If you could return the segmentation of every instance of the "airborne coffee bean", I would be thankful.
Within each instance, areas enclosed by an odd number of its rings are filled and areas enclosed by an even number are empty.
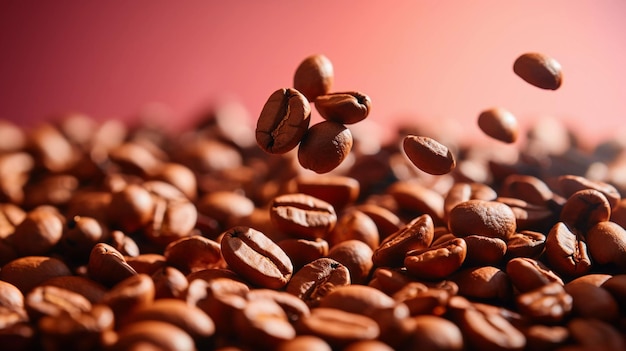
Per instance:
[[[560,63],[553,58],[540,53],[525,53],[517,58],[514,63],[513,68],[514,72],[522,79],[530,84],[543,89],[556,90],[562,85],[562,72]]]
[[[454,156],[450,150],[445,146],[429,137],[408,135],[403,139],[403,149],[410,161],[418,168],[427,173],[435,175],[440,175],[448,173],[456,167],[456,161]]]
[[[519,132],[518,122],[514,115],[509,111],[502,108],[493,108],[482,112],[481,112],[478,118],[478,125],[483,132],[494,139],[507,143],[513,143],[517,140]]]
[[[320,174],[329,172],[336,168],[345,160],[352,148],[353,144],[353,138],[350,130],[340,123],[329,121],[323,121],[312,126],[307,132],[302,140],[298,150],[298,161],[303,168],[308,169]]]

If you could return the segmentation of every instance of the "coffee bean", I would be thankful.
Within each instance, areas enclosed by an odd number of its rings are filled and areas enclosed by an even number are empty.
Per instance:
[[[438,245],[423,249],[414,250],[407,252],[404,260],[404,264],[410,274],[421,279],[430,280],[439,280],[447,277],[460,268],[466,258],[467,250],[467,246],[463,238],[455,238]]]
[[[511,280],[512,284],[521,292],[525,292],[538,289],[545,285],[553,283],[564,284],[562,279],[548,268],[543,262],[528,258],[520,257],[509,260],[506,266],[506,272]]]
[[[472,299],[482,299],[484,300],[493,299],[501,301],[506,301],[511,297],[513,292],[511,280],[505,272],[494,266],[484,266],[480,267],[473,267],[461,269],[449,278],[459,286],[459,294]]]
[[[592,189],[587,189],[576,192],[568,198],[561,211],[560,216],[560,220],[569,226],[582,232],[586,232],[591,227],[598,223],[608,221],[610,218],[611,208],[609,203],[605,196],[600,192]]]
[[[470,235],[463,238],[467,247],[467,253],[463,264],[476,266],[489,265],[498,265],[504,257],[507,249],[507,243],[503,240],[498,238],[494,238],[478,235]]]
[[[89,276],[96,281],[106,286],[112,286],[137,273],[131,266],[127,264],[122,254],[111,246],[103,243],[98,243],[92,249],[89,257],[88,270]]]
[[[591,189],[601,192],[609,202],[611,209],[615,208],[619,202],[621,198],[619,191],[613,185],[600,181],[593,181],[581,176],[568,174],[566,175],[559,176],[556,181],[556,187],[561,195],[567,199],[568,198],[578,191]]]
[[[332,205],[335,210],[339,211],[345,207],[355,202],[359,196],[360,188],[360,184],[355,178],[337,175],[326,175],[317,176],[299,176],[294,179],[295,187],[295,192],[307,194],[319,199],[327,202]]]
[[[197,235],[179,239],[169,244],[164,251],[164,256],[167,263],[179,269],[184,274],[188,274],[193,272],[210,268],[225,268],[226,264],[221,253],[220,244],[210,239]]]
[[[485,110],[480,113],[478,119],[478,125],[483,132],[492,138],[509,144],[517,141],[519,130],[517,119],[511,112],[503,108],[490,108],[492,109]]]
[[[252,345],[259,347],[267,347],[274,348],[282,342],[292,339],[296,336],[296,332],[294,328],[290,323],[284,310],[275,302],[271,300],[252,300],[247,303],[246,306],[235,315],[235,329],[240,338],[245,339],[246,343]]]
[[[276,351],[289,351],[293,350],[310,351],[332,351],[332,350],[329,344],[321,338],[316,336],[310,335],[299,335],[292,339],[284,342],[279,345],[276,349]]]
[[[364,340],[372,340],[377,338],[380,334],[380,330],[377,323],[370,318],[359,314],[347,312],[333,308],[323,308],[319,307],[313,309],[310,316],[302,319],[297,323],[296,327],[297,333],[318,336],[330,344],[334,348],[341,348],[353,342]]]
[[[117,340],[112,346],[113,350],[128,351],[140,349],[149,349],[179,351],[195,351],[196,349],[194,341],[188,333],[170,323],[158,321],[144,321],[131,324],[119,330]]]
[[[582,347],[611,350],[617,350],[624,349],[626,345],[622,335],[610,324],[604,321],[596,319],[578,318],[573,318],[567,325],[570,334],[575,341]]]
[[[83,312],[88,312],[92,307],[91,303],[81,295],[65,289],[52,286],[39,286],[30,291],[25,297],[25,307],[31,320],[38,320],[44,316],[57,316],[63,314],[77,314]]]
[[[619,318],[619,306],[611,294],[605,289],[600,286],[596,286],[592,284],[584,283],[574,283],[570,282],[565,285],[565,291],[573,298],[572,315],[579,317],[596,319],[612,323]]]
[[[310,307],[314,307],[318,305],[321,299],[338,286],[345,286],[351,283],[349,270],[342,264],[330,258],[320,258],[306,265],[295,273],[285,288],[286,291],[300,298]]]
[[[324,119],[342,124],[355,124],[365,119],[369,114],[371,107],[371,99],[365,94],[358,92],[339,92],[318,96],[314,101],[315,107],[319,113]]]
[[[7,308],[10,310],[19,310],[24,308],[24,296],[20,290],[12,284],[4,281],[0,281],[0,306]]]
[[[315,101],[318,96],[326,94],[331,91],[334,80],[334,71],[332,63],[327,56],[320,54],[315,54],[305,58],[298,66],[294,74],[293,85],[295,89],[301,92],[310,101]]]
[[[444,208],[446,216],[447,217],[452,209],[457,205],[468,200],[475,199],[489,201],[495,200],[498,196],[495,190],[493,190],[490,186],[480,183],[456,182],[451,187],[445,196],[444,203]]]
[[[429,137],[409,135],[404,138],[403,143],[403,149],[406,155],[415,166],[424,172],[435,175],[439,175],[446,174],[453,170],[456,166],[456,161],[454,156],[450,150],[445,146],[437,141]]]
[[[517,307],[521,314],[527,316],[536,322],[549,324],[561,322],[569,314],[572,309],[573,303],[573,298],[565,290],[563,285],[556,282],[544,285],[535,290],[529,291],[520,295],[516,299]]]
[[[283,154],[295,148],[301,141],[306,132],[310,122],[310,106],[309,102],[305,96],[297,90],[288,88],[276,90],[269,98],[265,104],[258,119],[256,129],[256,139],[259,146],[265,151],[272,154]]]
[[[535,258],[540,256],[544,252],[546,236],[539,232],[523,230],[512,235],[507,242],[507,249],[506,254],[509,258],[522,257]]]
[[[364,213],[357,210],[351,209],[342,214],[339,218],[336,224],[330,233],[326,237],[331,248],[344,241],[351,240],[358,240],[368,245],[371,250],[375,250],[379,245],[380,238],[376,224],[369,216]]]
[[[8,238],[20,256],[34,256],[43,255],[49,252],[61,239],[63,232],[64,223],[58,215],[50,211],[45,207],[38,207],[27,213],[24,219],[15,229],[14,233]]]
[[[106,287],[90,279],[79,276],[63,276],[53,277],[43,282],[39,285],[40,287],[47,286],[52,286],[64,289],[81,295],[94,305],[100,302],[103,298],[107,290]]]
[[[180,299],[184,298],[188,288],[189,283],[185,275],[177,269],[173,267],[166,266],[158,269],[152,273],[151,277],[154,283],[155,295],[155,299],[175,298]]]
[[[311,170],[319,174],[327,173],[338,167],[346,158],[352,149],[353,143],[353,138],[350,130],[340,123],[329,121],[322,121],[310,127],[304,136],[298,148],[298,161],[303,168]]]
[[[553,198],[554,194],[547,184],[539,178],[529,175],[511,174],[505,178],[501,191],[501,196],[520,199],[532,204],[539,205],[545,205]]]
[[[455,350],[459,351],[464,349],[464,341],[462,332],[457,325],[446,319],[435,316],[423,315],[414,318],[415,326],[411,340],[411,345],[422,350]]]
[[[570,229],[564,222],[558,222],[550,231],[546,239],[545,249],[547,258],[554,270],[560,274],[577,277],[587,273],[591,267],[591,262],[588,251],[587,245],[582,236],[576,229]]]
[[[0,279],[14,285],[24,294],[28,293],[31,290],[45,281],[53,277],[64,276],[70,276],[72,274],[68,266],[62,261],[54,257],[34,256],[25,256],[14,260],[4,265],[0,271]]]
[[[154,300],[155,294],[155,288],[153,280],[147,274],[137,274],[123,280],[106,292],[101,301],[101,303],[110,307],[114,313],[117,323],[122,323],[124,319],[129,317],[129,313],[134,309],[151,304]]]
[[[284,311],[290,323],[295,323],[300,319],[309,315],[311,311],[304,301],[289,293],[282,291],[267,289],[251,289],[246,295],[246,299],[249,301],[264,300],[270,300],[278,304]]]
[[[529,52],[521,55],[515,61],[513,67],[514,72],[521,78],[528,83],[541,89],[556,90],[562,85],[562,72],[560,63],[553,58],[540,53]]]
[[[296,237],[308,239],[324,238],[328,232],[334,228],[337,220],[337,216],[333,207],[328,203],[309,195],[296,193],[283,195],[276,197],[273,201],[270,210],[270,217],[272,222],[281,230]]]
[[[261,232],[248,227],[234,227],[226,232],[221,242],[221,248],[222,254],[229,267],[252,283],[261,287],[274,288],[276,289],[284,287],[291,278],[293,271],[293,267],[289,258],[280,247]]]
[[[453,234],[461,237],[474,234],[499,238],[506,240],[516,232],[516,220],[515,215],[509,206],[495,201],[473,200],[469,200],[456,206],[450,211],[449,216],[448,225]]]
[[[599,264],[614,264],[622,270],[626,268],[626,230],[621,226],[613,222],[605,221],[596,224],[589,229],[586,234],[588,249],[593,261]]]
[[[395,233],[387,237],[374,252],[372,257],[373,263],[377,266],[399,266],[403,264],[404,258],[407,252],[414,250],[423,249],[429,247],[432,242],[434,234],[433,222],[431,217],[426,214],[414,219]]]

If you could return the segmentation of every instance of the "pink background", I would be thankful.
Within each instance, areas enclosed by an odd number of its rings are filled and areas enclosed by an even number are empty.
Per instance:
[[[404,118],[422,124],[457,120],[468,135],[477,136],[476,116],[484,109],[500,105],[514,113],[524,127],[545,116],[560,118],[593,140],[616,132],[626,115],[626,2],[618,0],[594,1],[504,1],[500,0],[460,1],[329,1],[195,1],[128,0],[90,1],[7,1],[0,1],[0,117],[28,125],[66,111],[78,111],[97,118],[132,118],[147,103],[160,102],[171,110],[161,122],[182,128],[192,122],[198,112],[223,98],[233,98],[245,105],[253,124],[268,96],[276,89],[291,86],[293,72],[301,60],[312,53],[324,53],[335,64],[335,91],[358,90],[372,97],[371,121],[387,127]],[[564,68],[564,84],[558,91],[546,91],[528,85],[512,72],[514,58],[527,51],[540,51],[557,59]]]

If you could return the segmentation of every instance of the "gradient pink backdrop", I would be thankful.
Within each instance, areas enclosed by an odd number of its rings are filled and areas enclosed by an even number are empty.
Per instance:
[[[626,1],[516,1],[487,0],[475,1],[241,1],[140,1],[11,1],[0,1],[0,117],[28,125],[66,111],[77,111],[99,118],[132,118],[147,102],[162,102],[172,112],[165,122],[178,127],[187,126],[200,110],[224,97],[234,97],[246,106],[252,124],[270,93],[278,88],[290,86],[296,65],[311,53],[324,53],[334,64],[336,77],[334,91],[357,90],[370,95],[374,105],[369,119],[385,127],[405,118],[421,123],[439,123],[448,119],[459,121],[469,136],[479,133],[475,121],[481,110],[499,105],[513,112],[524,127],[544,116],[559,117],[593,139],[614,133],[623,123],[626,112]],[[540,51],[556,58],[564,68],[564,85],[557,91],[544,91],[526,84],[511,71],[514,58],[527,51]]]

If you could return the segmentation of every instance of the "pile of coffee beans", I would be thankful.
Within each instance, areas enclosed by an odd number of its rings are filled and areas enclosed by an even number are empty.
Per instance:
[[[334,73],[330,59],[320,54],[307,57],[295,70],[293,86],[273,91],[261,112],[254,132],[229,108],[213,108],[192,128],[176,135],[147,123],[130,126],[113,120],[99,121],[76,113],[27,128],[0,121],[0,343],[2,350],[136,350],[343,350],[626,350],[626,228],[626,144],[616,138],[589,148],[580,146],[576,134],[554,120],[544,120],[522,132],[513,114],[501,108],[486,109],[476,121],[485,134],[503,145],[518,142],[523,132],[527,138],[514,149],[451,141],[418,125],[399,126],[395,139],[381,144],[349,126],[363,121],[370,112],[371,100],[361,92],[333,92]],[[560,67],[554,59],[533,52],[515,60],[514,72],[527,82],[543,89],[558,89],[562,80]],[[310,127],[311,113],[319,113],[323,121]]]

